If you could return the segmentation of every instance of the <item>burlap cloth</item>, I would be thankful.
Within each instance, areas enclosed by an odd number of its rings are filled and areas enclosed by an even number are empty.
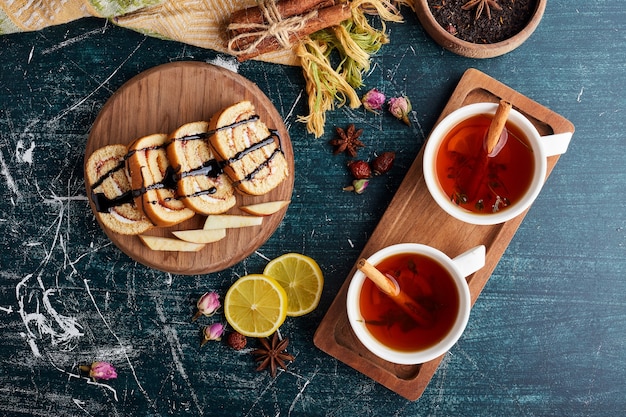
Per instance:
[[[151,36],[169,39],[204,48],[226,53],[227,41],[224,28],[231,14],[237,10],[256,5],[256,0],[0,0],[0,34],[4,34],[38,30],[49,26],[62,24],[85,17],[95,16],[108,19],[115,24]],[[299,65],[299,60],[291,49],[266,54],[258,58],[264,61],[289,65]]]

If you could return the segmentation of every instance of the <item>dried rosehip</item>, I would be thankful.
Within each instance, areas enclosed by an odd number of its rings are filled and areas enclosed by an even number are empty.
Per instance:
[[[232,332],[228,335],[227,342],[228,346],[229,346],[235,350],[240,350],[244,348],[247,344],[247,337],[237,332]]]
[[[379,175],[383,174],[387,172],[392,168],[395,158],[395,152],[383,152],[371,162],[371,167],[375,175]]]
[[[370,166],[366,161],[360,160],[357,160],[348,162],[348,167],[352,175],[356,179],[363,179],[371,177],[371,170]]]

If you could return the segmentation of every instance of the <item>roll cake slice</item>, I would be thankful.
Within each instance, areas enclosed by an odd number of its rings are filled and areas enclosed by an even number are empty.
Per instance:
[[[116,233],[124,235],[135,235],[145,232],[154,226],[136,206],[132,194],[130,180],[125,165],[125,159],[127,152],[127,146],[120,144],[105,146],[94,151],[87,160],[85,167],[86,180],[91,191],[90,197],[96,209],[96,215],[103,226]]]
[[[231,181],[224,173],[220,164],[214,155],[208,142],[208,122],[201,121],[185,124],[177,129],[169,135],[167,149],[167,156],[174,170],[174,174],[177,185],[177,193],[182,202],[190,209],[201,214],[217,214],[225,212],[236,204],[236,199]]]
[[[132,191],[135,203],[143,212],[153,225],[160,227],[168,227],[182,222],[194,216],[194,211],[190,210],[178,197],[175,189],[176,183],[173,170],[167,156],[166,146],[167,142],[167,134],[152,134],[138,139],[129,145],[126,165],[131,178]]]
[[[257,115],[253,104],[248,101],[242,101],[224,109],[213,116],[208,124],[211,134],[209,141],[214,150],[217,157],[223,164],[224,172],[229,176],[237,190],[243,193],[253,195],[264,195],[279,185],[289,174],[288,164],[281,148],[280,139],[277,131],[270,131],[263,121]]]

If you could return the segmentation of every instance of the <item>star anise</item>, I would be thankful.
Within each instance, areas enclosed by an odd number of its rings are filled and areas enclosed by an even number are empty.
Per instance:
[[[269,368],[269,371],[272,377],[276,377],[277,365],[286,370],[286,366],[285,361],[293,361],[295,358],[290,354],[285,351],[289,343],[289,339],[285,338],[280,341],[277,333],[274,333],[270,341],[266,338],[259,339],[263,347],[255,350],[251,353],[256,356],[255,361],[260,363],[256,370],[261,371]]]
[[[462,6],[462,10],[469,10],[476,7],[476,14],[475,19],[478,19],[481,15],[484,9],[486,9],[488,19],[491,19],[491,13],[490,6],[497,10],[503,10],[496,0],[470,0]]]
[[[335,155],[346,151],[351,157],[355,157],[357,154],[358,148],[366,146],[359,139],[364,129],[356,129],[354,124],[350,124],[345,130],[339,127],[336,127],[336,131],[339,137],[329,141],[329,144],[336,147],[334,151]]]

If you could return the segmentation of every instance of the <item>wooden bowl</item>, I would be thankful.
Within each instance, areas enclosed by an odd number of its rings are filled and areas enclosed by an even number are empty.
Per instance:
[[[419,21],[428,34],[440,45],[446,49],[459,55],[471,58],[491,58],[505,54],[513,50],[519,46],[530,37],[538,25],[544,13],[547,2],[547,0],[537,0],[536,9],[525,27],[515,35],[510,38],[496,43],[486,44],[479,44],[465,41],[451,34],[437,22],[432,14],[427,0],[415,0],[415,8]]]

